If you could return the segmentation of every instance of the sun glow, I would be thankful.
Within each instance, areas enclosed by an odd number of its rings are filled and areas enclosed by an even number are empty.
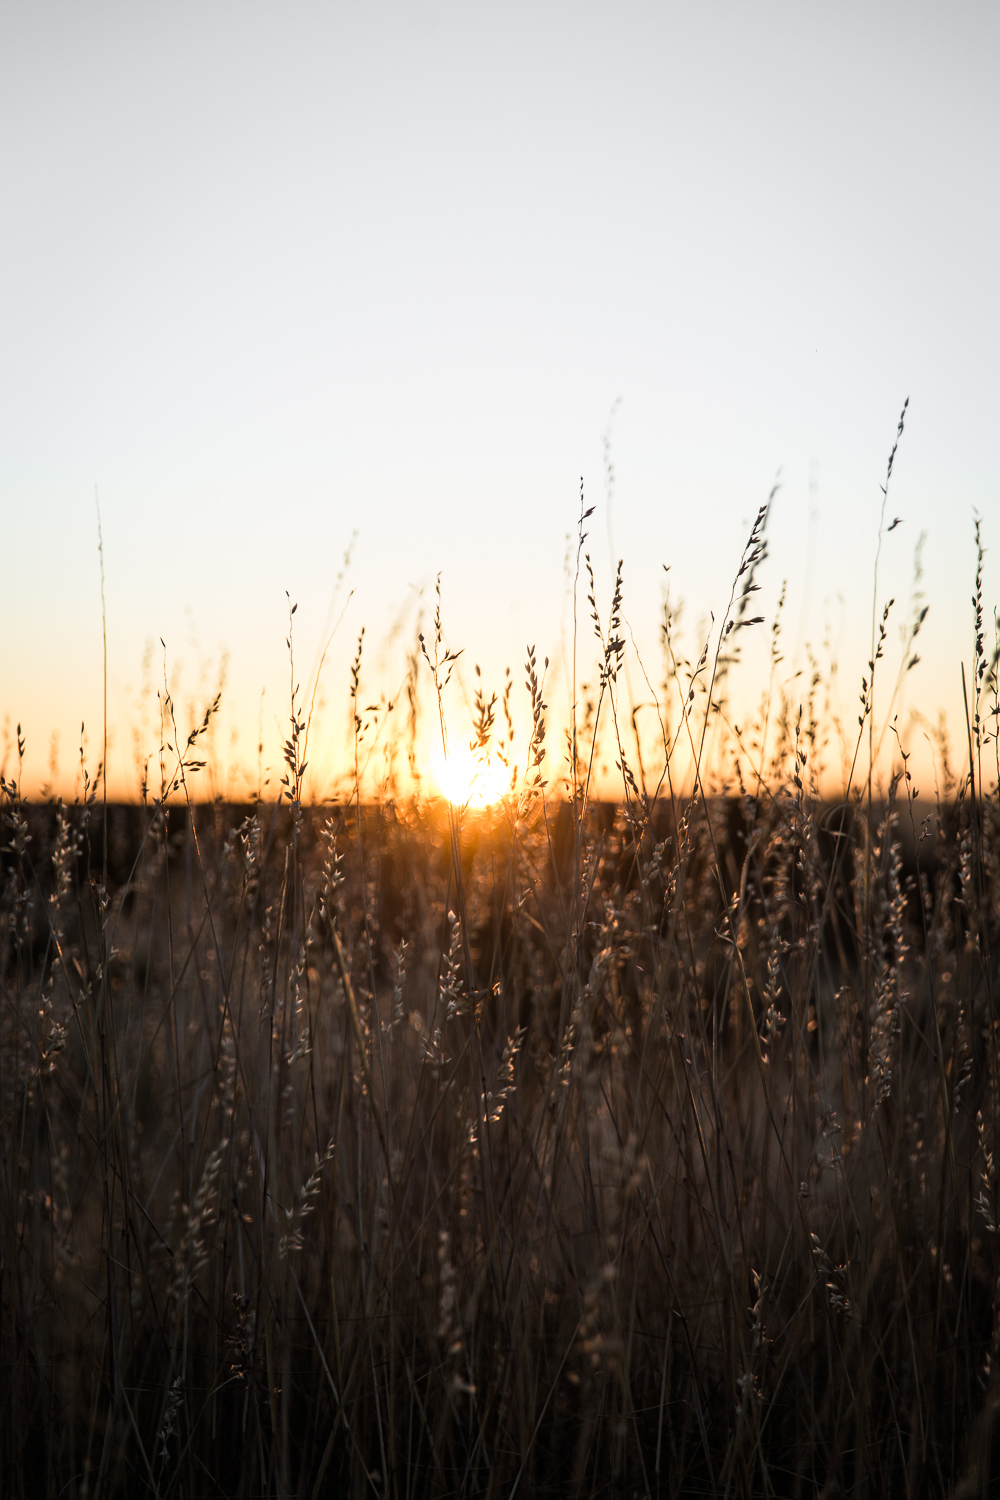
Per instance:
[[[497,757],[477,758],[469,748],[463,746],[450,750],[446,760],[440,750],[434,758],[433,770],[436,782],[443,796],[455,806],[483,809],[498,802],[510,788],[510,770]]]

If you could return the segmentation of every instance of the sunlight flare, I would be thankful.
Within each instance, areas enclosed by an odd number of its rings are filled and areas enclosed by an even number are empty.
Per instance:
[[[509,789],[509,770],[497,757],[477,757],[466,745],[451,750],[446,760],[440,749],[435,755],[433,762],[433,774],[441,794],[454,806],[483,809],[498,802]]]

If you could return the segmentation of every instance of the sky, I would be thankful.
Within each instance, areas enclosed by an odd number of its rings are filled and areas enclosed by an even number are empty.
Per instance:
[[[876,603],[896,597],[888,644],[897,655],[920,534],[927,618],[906,703],[959,729],[962,661],[972,661],[973,515],[982,517],[988,621],[997,592],[1000,198],[1000,11],[992,4],[480,3],[48,3],[0,3],[0,514],[2,533],[0,719],[25,733],[24,787],[72,790],[84,720],[91,768],[101,756],[103,656],[97,502],[103,538],[111,792],[136,795],[135,734],[148,749],[157,685],[169,682],[182,720],[224,687],[214,746],[234,790],[277,768],[289,699],[288,604],[295,603],[295,674],[309,696],[321,643],[339,620],[320,680],[314,751],[318,776],[344,769],[349,748],[350,668],[362,626],[361,699],[398,695],[418,627],[429,630],[439,574],[446,644],[463,652],[447,705],[454,738],[464,737],[476,663],[492,689],[510,666],[523,724],[525,646],[551,658],[547,689],[553,725],[567,707],[567,538],[576,531],[582,480],[600,608],[607,613],[614,560],[624,559],[626,621],[652,681],[660,679],[658,629],[667,579],[692,653],[712,615],[721,620],[749,524],[777,480],[759,608],[766,624],[748,632],[739,690],[755,702],[767,680],[770,627],[784,582],[783,673],[833,653],[850,715],[869,650],[881,489],[903,399],[910,402],[890,488]]]

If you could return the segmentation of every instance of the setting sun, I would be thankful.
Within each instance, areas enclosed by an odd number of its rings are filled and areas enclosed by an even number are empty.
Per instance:
[[[482,809],[499,801],[510,788],[510,771],[497,757],[478,758],[465,745],[450,752],[447,758],[439,751],[434,757],[433,774],[442,795],[454,805]]]

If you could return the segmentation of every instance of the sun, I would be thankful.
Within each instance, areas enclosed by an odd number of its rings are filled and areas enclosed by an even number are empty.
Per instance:
[[[496,757],[477,758],[468,747],[463,746],[450,751],[446,760],[440,750],[435,754],[433,765],[434,777],[441,793],[454,806],[483,809],[498,802],[510,788],[510,770]]]

